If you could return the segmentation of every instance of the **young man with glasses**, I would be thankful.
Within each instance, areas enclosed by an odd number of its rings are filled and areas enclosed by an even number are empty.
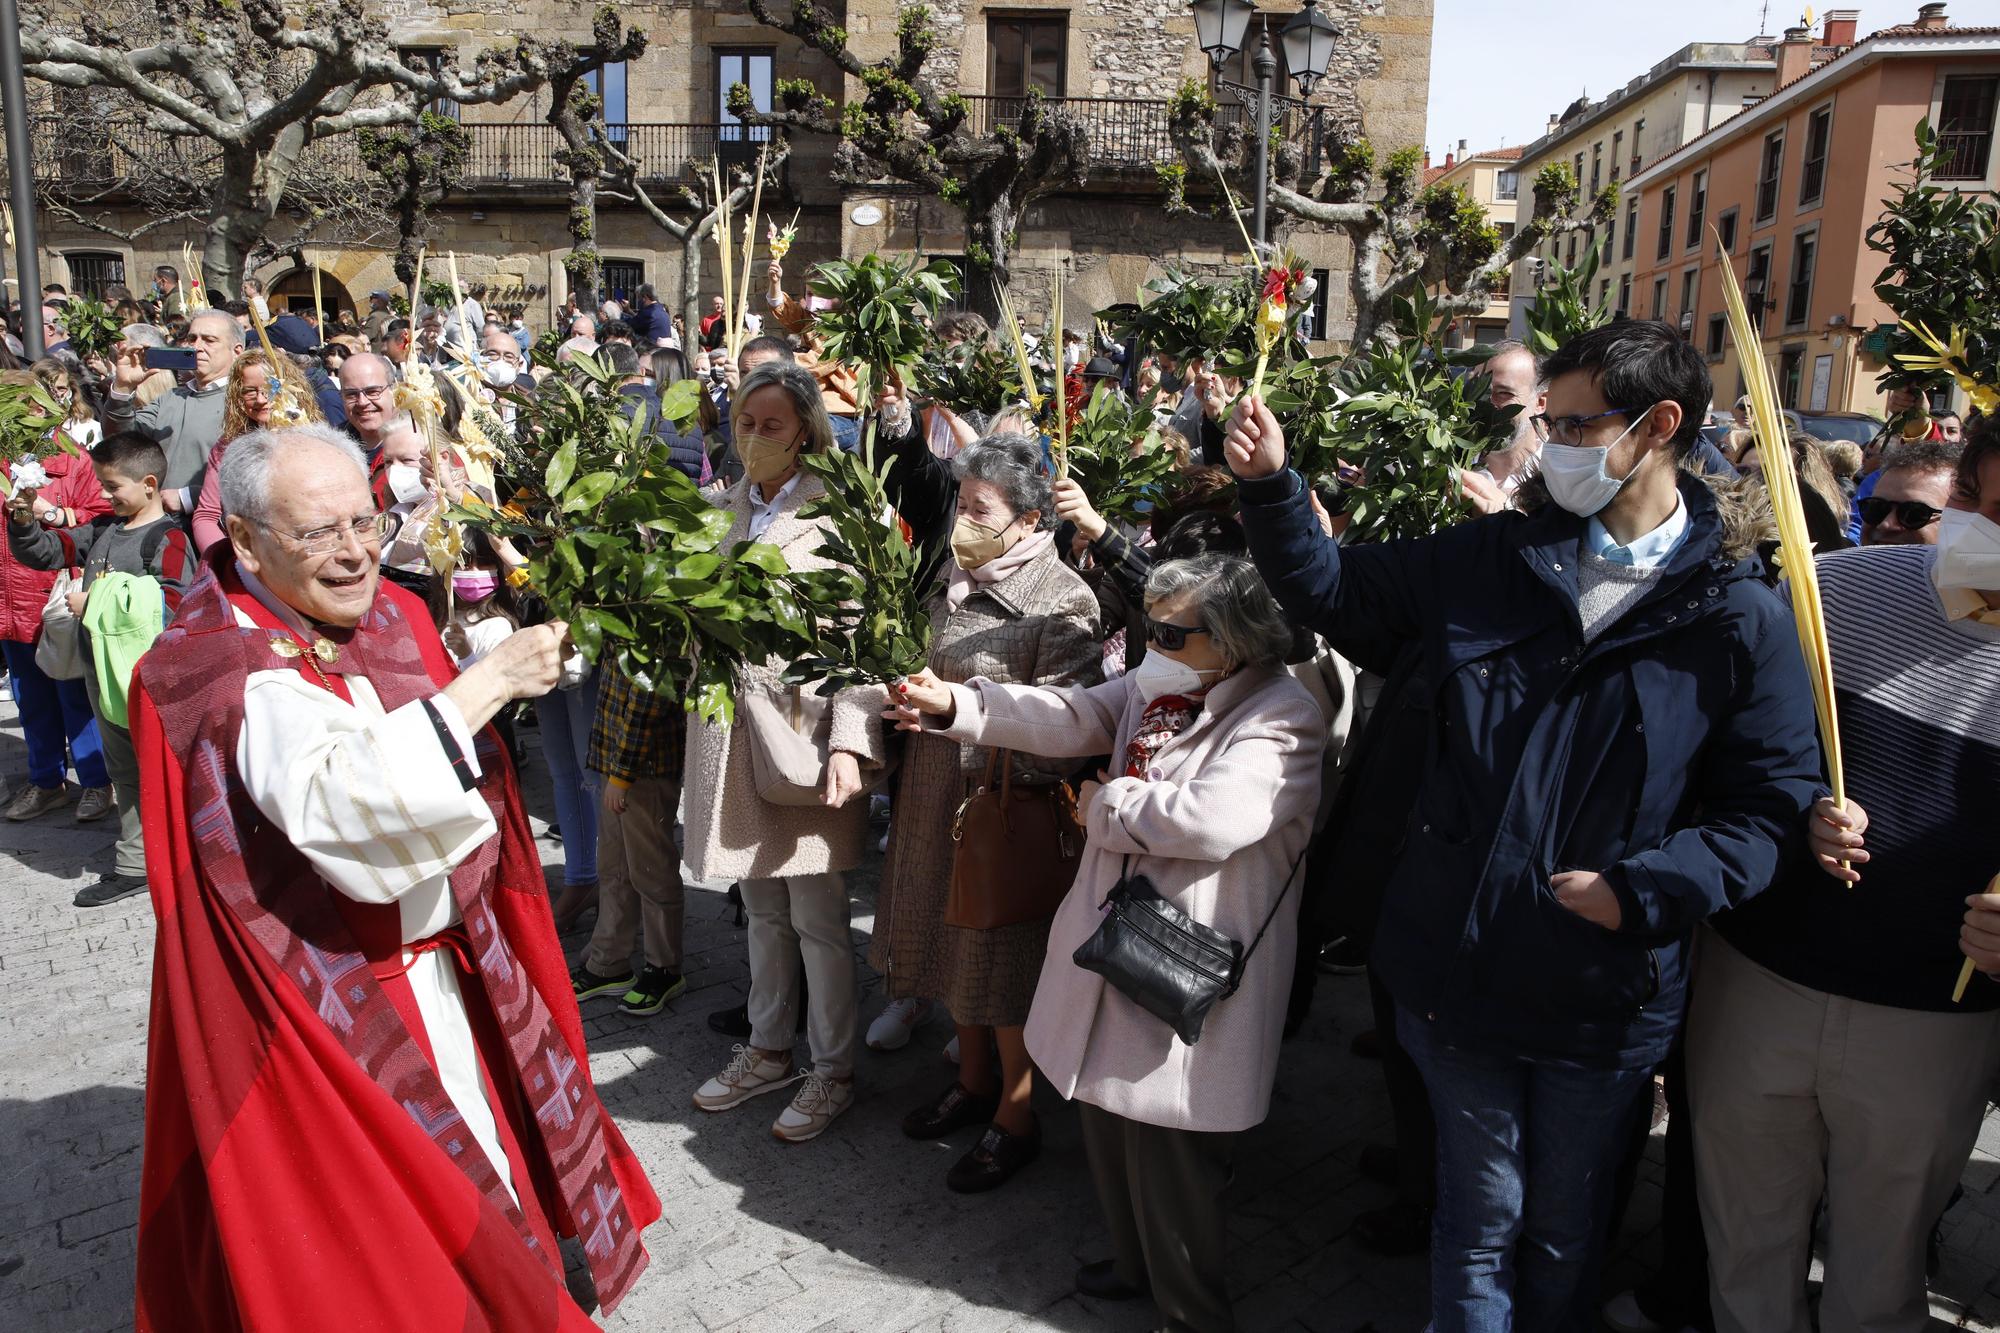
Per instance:
[[[1823,797],[1810,812],[1806,841],[1768,892],[1715,918],[1700,940],[1700,982],[1690,1013],[1686,1049],[1695,1119],[1694,1149],[1719,1333],[1779,1333],[1811,1327],[1805,1282],[1823,1201],[1824,1272],[1816,1320],[1820,1329],[1915,1333],[1927,1327],[1926,1241],[1951,1198],[1976,1140],[2000,1063],[2000,984],[1976,976],[1961,1000],[1953,996],[1964,950],[1987,974],[2000,973],[2000,899],[1988,891],[2000,859],[1986,834],[2000,791],[2000,434],[1973,428],[1930,543],[1878,544],[1817,560],[1841,735],[1846,810]],[[1908,449],[1892,450],[1884,484]]]
[[[1252,556],[1285,609],[1346,654],[1408,644],[1433,721],[1370,960],[1397,1003],[1397,1032],[1424,1077],[1438,1125],[1438,1185],[1432,1243],[1433,1327],[1440,1333],[1591,1328],[1614,1173],[1682,1017],[1690,933],[1708,915],[1765,887],[1820,787],[1814,710],[1790,611],[1761,580],[1754,524],[1680,463],[1693,449],[1712,390],[1700,353],[1662,321],[1623,321],[1576,337],[1545,362],[1546,406],[1530,423],[1541,443],[1539,479],[1520,510],[1471,520],[1422,540],[1342,547],[1323,534],[1273,415],[1254,395],[1238,406],[1227,448]]]
[[[347,416],[346,431],[367,453],[372,466],[400,415],[393,401],[391,364],[384,358],[369,352],[349,357],[342,364],[339,377],[342,406]]]
[[[1855,502],[1861,518],[1861,544],[1870,546],[1908,544],[1935,545],[1938,539],[1938,521],[1949,502],[1961,451],[1957,444],[1928,440],[1895,444],[1888,449],[1872,494]]]

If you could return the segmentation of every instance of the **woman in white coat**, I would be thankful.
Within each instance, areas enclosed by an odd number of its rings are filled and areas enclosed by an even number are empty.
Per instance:
[[[1088,1158],[1116,1251],[1112,1261],[1085,1266],[1077,1280],[1085,1293],[1116,1300],[1150,1292],[1171,1329],[1214,1333],[1235,1328],[1227,1296],[1223,1202],[1235,1136],[1267,1115],[1294,960],[1298,900],[1293,872],[1307,845],[1318,800],[1326,724],[1311,694],[1282,668],[1293,634],[1247,558],[1213,554],[1159,565],[1145,585],[1149,651],[1135,672],[1093,687],[1039,688],[975,680],[950,686],[922,673],[899,684],[890,715],[906,730],[929,729],[962,741],[1054,757],[1111,753],[1114,769],[1079,793],[1088,842],[1075,884],[1055,917],[1026,1032],[1028,1050],[1051,1085],[1079,1103]],[[1125,874],[1140,875],[1183,913],[1248,947],[1269,921],[1235,994],[1215,1005],[1195,1046],[1072,957],[1099,927],[1106,897]]]

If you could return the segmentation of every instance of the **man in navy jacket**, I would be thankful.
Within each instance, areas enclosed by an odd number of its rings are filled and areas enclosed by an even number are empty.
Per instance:
[[[1683,1012],[1688,939],[1696,923],[1766,887],[1821,787],[1812,698],[1789,609],[1760,580],[1754,532],[1734,496],[1679,466],[1692,449],[1712,387],[1700,354],[1664,322],[1625,321],[1578,336],[1548,359],[1546,412],[1534,418],[1549,504],[1469,521],[1425,539],[1341,548],[1320,530],[1302,480],[1287,468],[1283,432],[1257,397],[1239,405],[1226,446],[1252,556],[1285,609],[1341,649],[1386,640],[1413,643],[1432,716],[1418,795],[1406,823],[1370,961],[1398,1003],[1398,1033],[1423,1073],[1438,1122],[1439,1179],[1433,1238],[1433,1322],[1438,1333],[1590,1329],[1612,1175]]]

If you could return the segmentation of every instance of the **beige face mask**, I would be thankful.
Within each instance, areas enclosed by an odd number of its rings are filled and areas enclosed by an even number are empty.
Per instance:
[[[1008,535],[1013,525],[997,529],[987,527],[962,514],[956,521],[951,536],[951,547],[958,567],[966,572],[976,569],[1005,553],[1013,544]]]
[[[762,484],[776,479],[790,469],[797,454],[798,443],[757,434],[741,434],[736,437],[736,448],[744,464],[746,476],[754,483]]]

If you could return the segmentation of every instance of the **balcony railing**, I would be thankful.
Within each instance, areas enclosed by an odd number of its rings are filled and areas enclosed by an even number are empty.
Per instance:
[[[1984,180],[1989,166],[1993,134],[1990,130],[1969,132],[1944,132],[1938,134],[1940,162],[1933,179],[1948,181]]]
[[[1045,98],[1044,104],[1066,112],[1083,122],[1088,138],[1092,167],[1113,170],[1146,170],[1180,161],[1169,130],[1169,101],[1162,99],[1077,98]],[[1030,102],[1029,98],[968,95],[967,129],[981,136],[1001,126],[1017,128]],[[1319,110],[1287,99],[1275,108],[1274,127],[1282,140],[1310,140],[1316,150],[1321,121]],[[1218,103],[1215,116],[1218,135],[1239,124],[1248,129],[1253,117],[1251,109],[1231,100]]]
[[[215,174],[218,149],[203,139],[171,136],[130,124],[79,126],[64,117],[38,116],[33,136],[36,179],[77,196],[121,194],[123,183],[165,172],[171,180],[198,181]],[[1084,122],[1093,170],[1139,172],[1179,161],[1169,130],[1169,103],[1163,99],[1071,98],[1046,100]],[[641,179],[655,182],[679,179],[689,167],[718,157],[725,162],[750,158],[771,131],[732,123],[633,123],[608,126],[609,136],[637,162]],[[553,126],[539,123],[464,124],[469,144],[462,188],[553,188],[567,185],[567,175],[557,160],[562,141]],[[302,171],[320,179],[360,179],[367,174],[352,140],[333,138],[310,146]],[[968,95],[967,129],[982,136],[1003,125],[1017,127],[1029,103],[1027,98]],[[1278,106],[1275,128],[1282,139],[1307,144],[1316,155],[1323,128],[1321,110],[1288,100]],[[1216,111],[1218,137],[1248,123],[1249,109],[1226,101]]]

